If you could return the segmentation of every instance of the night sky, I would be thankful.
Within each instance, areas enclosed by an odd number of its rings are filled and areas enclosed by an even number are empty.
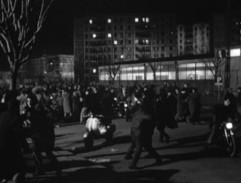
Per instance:
[[[210,12],[217,11],[224,11],[226,4],[226,0],[55,0],[50,9],[45,23],[43,28],[37,38],[37,43],[31,55],[32,58],[38,57],[44,54],[48,55],[59,54],[73,54],[73,18],[75,17],[92,14],[96,15],[101,14],[117,13],[121,14],[130,13],[148,13],[171,12],[178,13],[179,17],[181,17],[182,21],[190,21],[193,19],[198,19],[207,17]],[[240,2],[238,6],[237,4],[241,0],[231,0],[233,7],[241,9]],[[0,51],[0,57],[2,61],[3,56]]]

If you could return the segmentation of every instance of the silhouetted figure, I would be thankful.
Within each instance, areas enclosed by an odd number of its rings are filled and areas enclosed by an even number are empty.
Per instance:
[[[143,97],[138,100],[136,100],[136,102],[133,106],[133,108],[135,108],[131,125],[131,144],[125,157],[125,159],[130,159],[132,158],[132,154],[134,154],[131,165],[128,167],[131,169],[135,169],[137,168],[137,164],[140,158],[143,148],[148,151],[149,155],[150,156],[155,158],[156,159],[156,163],[161,163],[162,161],[160,156],[155,150],[152,146],[152,136],[154,132],[155,125],[154,102],[153,104],[154,98],[152,91],[148,90],[146,90]]]

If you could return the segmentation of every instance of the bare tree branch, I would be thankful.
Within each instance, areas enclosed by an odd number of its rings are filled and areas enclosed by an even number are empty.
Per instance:
[[[38,33],[41,29],[46,18],[47,12],[52,4],[53,0],[0,0],[0,45],[6,56],[7,57],[11,72],[17,73],[19,68],[22,64],[28,60],[31,51],[36,41],[36,37]]]

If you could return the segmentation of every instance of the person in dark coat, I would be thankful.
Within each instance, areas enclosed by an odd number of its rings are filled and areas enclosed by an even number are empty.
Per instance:
[[[235,101],[237,108],[238,116],[240,122],[241,116],[241,87],[238,87],[237,92],[236,101]]]
[[[13,176],[18,174],[19,176],[18,175],[19,182],[23,181],[25,171],[25,167],[24,162],[22,157],[22,153],[21,149],[22,145],[23,133],[22,125],[19,110],[19,103],[16,98],[18,96],[12,91],[8,91],[6,94],[4,101],[6,105],[6,108],[0,112],[0,181],[4,180],[2,179],[8,180],[12,180]]]
[[[175,116],[175,120],[178,121],[182,121],[186,120],[186,117],[188,113],[187,97],[188,95],[186,89],[177,90],[176,88],[176,90],[177,94],[176,92],[177,106],[177,111]]]
[[[80,102],[80,94],[75,90],[74,90],[71,96],[72,96],[72,100],[71,98],[72,103],[73,119],[74,120],[78,120],[80,113],[81,106],[79,105],[81,105]]]
[[[193,88],[191,93],[189,93],[188,99],[188,103],[189,115],[187,117],[187,122],[190,122],[194,124],[199,121],[200,111],[201,106],[200,99],[200,93],[199,93],[197,88]]]
[[[110,91],[107,87],[103,94],[100,102],[101,114],[105,116],[105,117],[109,124],[110,123],[111,123],[113,115],[113,99]]]
[[[167,111],[167,121],[166,123],[168,128],[174,129],[178,127],[177,122],[175,119],[175,115],[177,111],[177,102],[176,97],[175,97],[173,92],[174,92],[172,88],[169,88],[167,92],[167,99],[166,97],[167,103],[167,107],[166,105]]]
[[[131,144],[129,148],[125,157],[125,159],[130,159],[132,158],[132,154],[134,154],[131,164],[129,167],[131,169],[137,169],[137,165],[144,147],[148,152],[150,157],[154,157],[156,159],[156,163],[161,163],[162,161],[160,156],[155,150],[152,146],[152,136],[154,131],[155,125],[155,119],[154,108],[152,92],[151,93],[146,91],[144,96],[143,97],[142,101],[136,99],[136,103],[132,106],[132,111],[135,111],[133,115],[133,119],[131,125]]]
[[[36,96],[30,94],[29,96],[27,112],[28,119],[30,120],[31,124],[31,128],[32,132],[31,137],[33,141],[33,152],[34,160],[36,168],[35,175],[38,175],[44,173],[43,166],[42,157],[41,152],[45,152],[51,164],[56,171],[57,174],[59,175],[61,172],[57,165],[57,160],[55,156],[52,151],[53,151],[55,140],[54,126],[50,120],[46,115],[46,112],[44,111],[44,107],[41,102],[38,102]]]
[[[156,110],[155,108],[156,114],[156,125],[157,129],[159,132],[159,138],[160,142],[164,142],[164,137],[167,144],[169,141],[169,135],[165,132],[166,126],[168,124],[166,124],[168,116],[167,101],[167,97],[166,93],[164,89],[161,89],[158,96],[156,106]]]

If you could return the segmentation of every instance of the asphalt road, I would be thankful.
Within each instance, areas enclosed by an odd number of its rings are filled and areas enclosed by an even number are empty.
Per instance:
[[[60,127],[56,127],[56,143],[55,154],[59,161],[59,165],[63,172],[61,177],[55,176],[55,172],[49,168],[47,159],[44,161],[47,170],[46,174],[38,177],[33,177],[31,173],[33,170],[33,164],[31,164],[31,158],[29,157],[30,167],[26,182],[40,182],[83,183],[136,183],[185,183],[241,183],[241,158],[240,154],[233,158],[228,157],[220,147],[214,146],[207,150],[203,148],[209,131],[209,126],[205,123],[194,125],[186,123],[179,123],[179,128],[173,130],[168,128],[167,131],[170,135],[170,143],[161,143],[158,139],[158,133],[156,130],[153,139],[153,145],[157,151],[163,158],[163,163],[157,166],[154,159],[145,158],[146,152],[143,152],[140,160],[138,163],[139,170],[129,170],[130,160],[125,160],[124,157],[130,143],[130,124],[121,118],[113,121],[117,127],[112,144],[106,146],[103,139],[97,139],[94,143],[94,148],[90,151],[86,150],[83,143],[84,125],[78,124],[74,124]]]

